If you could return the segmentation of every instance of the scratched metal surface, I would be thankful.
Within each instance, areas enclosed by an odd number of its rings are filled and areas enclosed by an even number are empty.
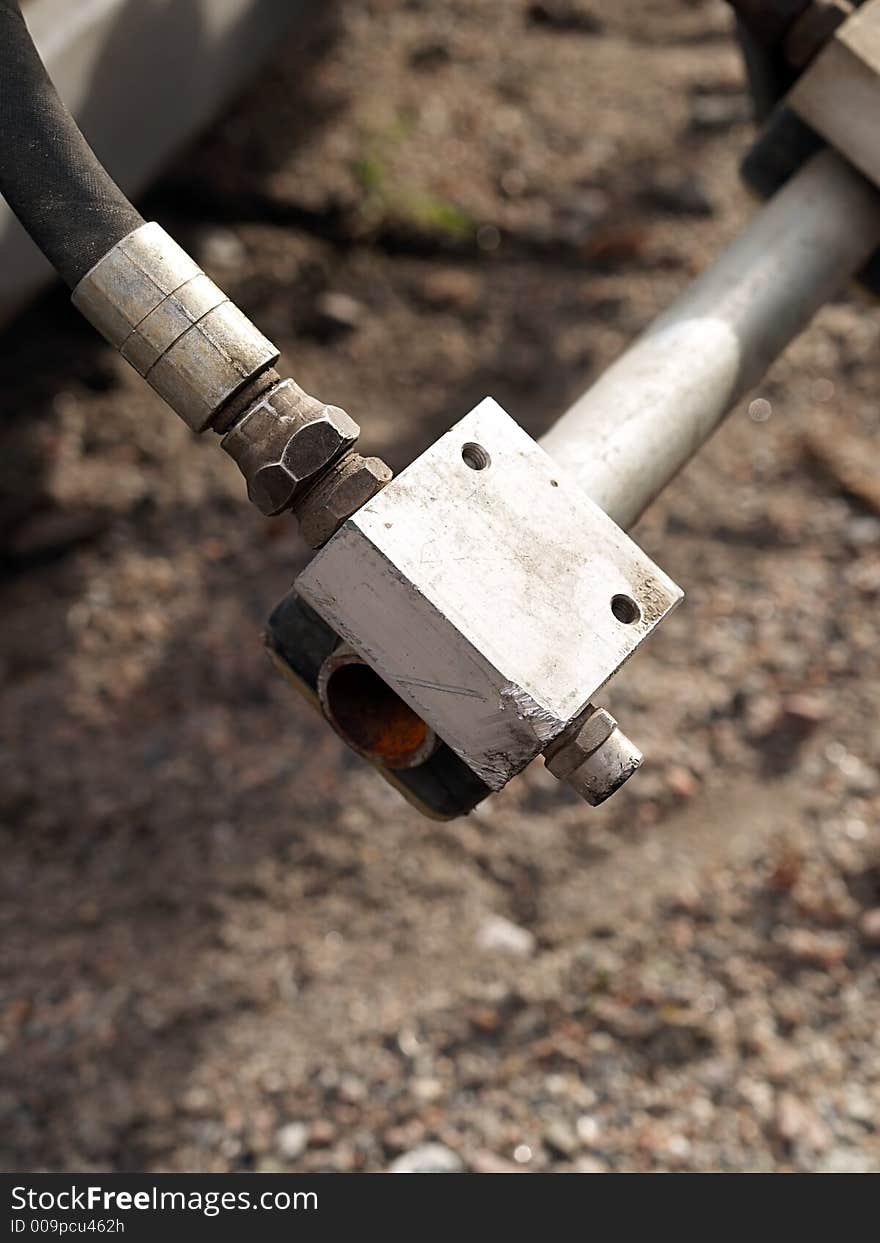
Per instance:
[[[551,458],[491,399],[487,399],[422,455],[340,531],[298,579],[298,592],[346,639],[492,788],[500,788],[563,731],[681,598],[681,591],[577,486]],[[628,625],[613,614],[610,602],[617,594],[637,601],[639,618]],[[470,469],[461,454],[467,444],[481,446],[490,460],[485,469]]]

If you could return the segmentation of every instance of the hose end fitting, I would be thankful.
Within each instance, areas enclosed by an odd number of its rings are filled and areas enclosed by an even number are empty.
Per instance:
[[[344,411],[308,395],[292,379],[282,380],[273,367],[280,353],[203,272],[196,262],[156,223],[145,223],[123,238],[75,285],[72,303],[133,366],[194,432],[212,429],[222,437],[221,447],[235,460],[247,484],[249,498],[267,517],[293,510],[301,520],[307,539],[316,547],[325,542],[348,516],[378,492],[391,479],[391,471],[377,459],[364,459],[354,452],[360,428]]]
[[[118,242],[77,284],[72,295],[73,304],[195,432],[202,432],[211,426],[220,411],[236,394],[277,361],[280,352],[203,272],[196,262],[155,222],[144,224]]]

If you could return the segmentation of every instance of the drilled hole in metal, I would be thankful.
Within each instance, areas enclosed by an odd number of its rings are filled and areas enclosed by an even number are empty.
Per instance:
[[[635,601],[629,596],[622,594],[616,594],[611,601],[611,610],[616,619],[625,624],[631,625],[641,620],[641,610]]]
[[[435,737],[425,722],[369,667],[360,663],[348,663],[340,666],[329,675],[324,692],[325,709],[338,731],[354,749],[392,769],[408,769],[425,761],[434,749]]]
[[[489,467],[491,463],[491,458],[487,451],[480,445],[474,442],[468,442],[462,448],[461,454],[464,462],[471,469],[477,471],[483,470]]]

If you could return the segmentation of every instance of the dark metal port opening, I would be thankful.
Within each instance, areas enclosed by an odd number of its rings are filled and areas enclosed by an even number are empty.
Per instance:
[[[393,769],[407,769],[424,762],[436,748],[436,737],[428,726],[370,667],[355,659],[340,663],[325,671],[326,676],[322,678],[321,696],[325,714],[347,743],[360,753]]]

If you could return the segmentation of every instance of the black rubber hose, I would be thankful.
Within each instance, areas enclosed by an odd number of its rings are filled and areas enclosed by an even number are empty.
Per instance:
[[[143,219],[103,168],[53,86],[21,14],[18,0],[0,0],[0,191],[40,249],[71,288],[121,239],[143,224]]]

